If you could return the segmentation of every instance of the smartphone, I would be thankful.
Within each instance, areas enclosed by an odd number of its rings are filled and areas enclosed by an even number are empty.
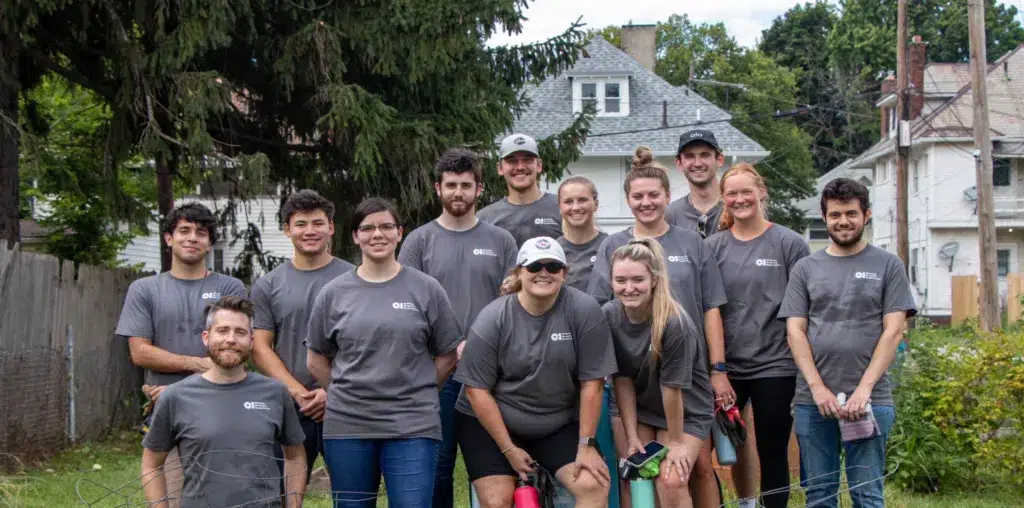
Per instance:
[[[662,457],[667,452],[667,448],[661,443],[657,441],[651,441],[644,445],[644,451],[635,453],[626,458],[626,462],[637,468],[641,468],[648,462],[654,459]]]

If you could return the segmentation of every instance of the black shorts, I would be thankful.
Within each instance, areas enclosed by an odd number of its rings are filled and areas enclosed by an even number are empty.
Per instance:
[[[455,411],[455,430],[459,446],[463,453],[463,458],[470,482],[488,476],[517,476],[517,474],[487,431],[474,416]],[[534,439],[525,439],[510,433],[511,440],[516,446],[524,450],[545,469],[554,474],[563,467],[575,462],[578,450],[579,434],[579,422],[573,421],[547,436]]]

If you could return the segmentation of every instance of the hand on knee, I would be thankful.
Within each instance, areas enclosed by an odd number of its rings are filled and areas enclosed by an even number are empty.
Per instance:
[[[673,508],[683,506],[690,506],[690,496],[688,484],[688,478],[683,478],[674,473],[667,478],[663,475],[659,475],[655,481],[661,508]]]

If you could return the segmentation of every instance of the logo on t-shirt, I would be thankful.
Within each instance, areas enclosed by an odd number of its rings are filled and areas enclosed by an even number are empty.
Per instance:
[[[667,258],[670,263],[691,263],[687,255],[680,256],[668,256]]]
[[[417,307],[412,303],[402,302],[394,302],[392,305],[393,309],[399,310],[403,310],[418,311]]]
[[[551,333],[551,341],[570,341],[573,339],[572,334],[567,332],[563,333],[556,333]]]
[[[535,218],[535,225],[547,225],[558,226],[559,222],[553,219],[549,218]]]
[[[777,260],[773,259],[757,259],[755,263],[756,266],[767,267],[780,267],[781,265]]]
[[[203,293],[201,297],[203,300],[214,299],[220,299],[221,297],[221,293],[219,292],[206,292],[208,293]]]
[[[262,402],[258,402],[248,401],[243,403],[243,407],[248,410],[265,410],[269,411],[271,407]]]
[[[882,280],[877,273],[869,272],[855,272],[855,279]]]
[[[590,262],[592,263],[596,262],[596,255],[592,256],[591,255]]]
[[[472,254],[479,256],[490,256],[497,257],[497,255],[494,251],[490,249],[485,249],[480,248],[476,249],[473,249]]]

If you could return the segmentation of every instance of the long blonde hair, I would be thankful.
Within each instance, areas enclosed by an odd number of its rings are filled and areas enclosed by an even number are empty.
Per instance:
[[[754,180],[756,185],[765,195],[765,199],[759,199],[759,206],[762,216],[768,218],[767,199],[767,189],[765,184],[763,178],[755,168],[750,163],[741,162],[733,166],[724,174],[720,180],[720,194],[724,196],[725,192],[725,183],[728,178],[740,174],[749,174]],[[719,227],[720,231],[731,229],[735,222],[734,218],[727,208],[723,206]]]
[[[519,266],[512,268],[502,282],[500,286],[500,294],[505,295],[517,293],[522,289],[522,282],[519,275]]]
[[[670,286],[670,280],[663,250],[657,240],[650,238],[632,240],[625,245],[616,249],[611,258],[611,273],[614,274],[614,267],[617,262],[625,260],[630,260],[644,264],[651,275],[653,284],[651,299],[649,304],[651,308],[651,348],[655,359],[660,359],[664,333],[668,325],[669,320],[673,318],[679,319],[685,312],[680,305],[672,296]]]
[[[577,175],[578,176],[572,176],[561,183],[558,188],[557,193],[559,204],[561,204],[561,192],[566,185],[575,184],[580,184],[587,187],[591,195],[592,199],[596,202],[598,199],[598,191],[596,186],[593,181],[586,177]],[[563,234],[568,228],[568,222],[562,217],[562,228]],[[595,209],[594,214],[591,215],[591,222],[595,229],[596,227],[596,214],[597,210]]]

